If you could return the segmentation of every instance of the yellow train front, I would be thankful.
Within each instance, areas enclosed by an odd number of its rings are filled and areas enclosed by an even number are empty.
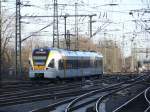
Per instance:
[[[102,54],[99,54],[95,52],[76,51],[70,51],[62,49],[48,48],[39,48],[33,50],[32,55],[30,58],[30,63],[29,78],[33,78],[31,79],[38,78],[48,78],[52,79],[59,78],[65,78],[82,77],[96,75],[102,75],[103,73],[103,58]]]

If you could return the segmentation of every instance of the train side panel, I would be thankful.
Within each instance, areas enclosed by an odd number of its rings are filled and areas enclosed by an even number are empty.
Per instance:
[[[33,60],[31,60],[31,66],[29,70],[29,77],[32,78],[40,77],[45,78],[58,78],[56,77],[62,78],[79,77],[90,76],[98,74],[103,74],[103,67],[102,58],[104,58],[96,53],[88,52],[82,52],[59,50],[50,50],[46,60],[45,65],[37,65],[37,68],[39,69],[34,69],[36,68],[34,64]],[[39,54],[43,52],[45,51],[42,51],[42,52],[38,51]],[[43,57],[40,57],[40,59],[43,59],[44,55]],[[39,59],[37,55],[35,57]],[[90,65],[90,63],[93,63],[93,65]],[[53,62],[53,66],[52,64],[51,62]],[[60,65],[61,63],[61,67]]]

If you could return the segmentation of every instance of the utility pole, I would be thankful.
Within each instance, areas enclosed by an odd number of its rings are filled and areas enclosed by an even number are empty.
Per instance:
[[[135,40],[131,40],[131,72],[134,72],[134,52],[133,41]]]
[[[2,30],[2,20],[1,7],[1,0],[0,1],[0,87],[1,85],[2,75],[1,77],[2,73],[2,49],[1,51],[2,45],[2,40],[1,42],[2,37],[1,32],[2,34],[1,28]]]
[[[58,24],[58,5],[57,0],[54,0],[54,6],[53,19],[53,47],[55,47],[59,48],[59,37]]]
[[[66,41],[67,49],[70,49],[70,35],[71,35],[69,30],[67,30],[67,36]]]
[[[64,24],[65,28],[63,29],[65,29],[64,33],[65,31],[64,37],[65,35],[66,47],[67,45],[66,37],[67,39],[66,35],[67,36],[66,32],[67,34],[66,29],[66,22],[67,16],[64,16]]]
[[[67,50],[71,49],[70,48],[70,34],[69,30],[67,30],[66,22],[67,16],[68,16],[70,15],[66,15],[65,17],[64,15],[64,24],[65,28],[64,26],[65,31],[63,32],[65,32],[64,37],[65,37],[65,41]]]
[[[21,54],[21,23],[20,19],[21,21],[20,7],[21,3],[20,0],[16,0],[16,32],[15,36],[16,34],[15,39],[15,52],[16,50],[15,56],[16,66],[15,64],[16,68],[16,73],[17,79],[19,75],[19,78],[22,73],[22,69]]]
[[[78,38],[79,40],[78,35],[78,16],[77,18],[78,12],[77,5],[79,4],[75,3],[75,33],[76,37],[75,46],[75,50],[79,50],[79,45]]]
[[[122,31],[122,48],[123,46],[122,51],[126,50],[124,49],[125,47],[125,41],[124,28],[124,24],[123,22]],[[124,51],[122,54],[122,71],[125,72],[126,70],[125,58]]]
[[[122,65],[122,69],[124,73],[126,70],[125,57],[124,53],[122,53],[122,61],[123,59]],[[123,35],[122,38],[123,38],[122,42],[123,46],[123,52],[125,49],[124,50],[125,46],[125,35]]]
[[[92,33],[92,23],[96,21],[92,21],[92,17],[96,15],[89,15],[90,20],[89,21],[90,33],[89,37],[90,35],[90,39],[91,39],[93,34]],[[90,50],[90,43],[88,49]]]
[[[93,18],[92,14],[90,17],[89,15],[90,21],[90,38],[92,38],[92,16]]]
[[[90,21],[89,19],[90,29],[90,38],[94,37],[93,36],[92,29],[92,23],[97,22],[92,20],[93,16],[96,16],[96,14],[92,14],[94,15],[89,15]],[[94,35],[96,35],[95,33]]]
[[[108,46],[106,44],[107,44],[106,35],[106,33],[104,33],[104,37],[105,41],[104,42],[106,43],[105,45],[103,43],[104,47],[103,45],[104,49],[104,71],[106,71],[106,67],[107,63],[106,60],[107,62],[107,50],[106,46]]]

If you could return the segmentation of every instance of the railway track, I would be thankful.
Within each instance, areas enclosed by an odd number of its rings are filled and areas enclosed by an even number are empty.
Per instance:
[[[56,103],[43,108],[35,110],[32,110],[32,112],[45,112],[54,111],[55,110],[57,112],[58,110],[56,110],[60,108],[61,107],[65,107],[61,109],[63,110],[59,110],[60,111],[64,111],[68,104],[70,105],[70,102],[75,102],[73,101],[84,96],[86,94],[82,94],[84,95],[73,97],[74,98],[70,98],[66,100],[66,99],[59,102],[56,102]],[[102,91],[107,90],[107,89],[112,87],[117,85],[115,83],[114,85],[107,87],[102,88],[104,89],[99,89],[99,91],[102,90]],[[93,90],[89,91],[88,95],[92,92],[94,92],[98,90],[96,88],[95,90],[91,91]]]
[[[55,88],[56,88],[65,84],[70,85],[81,85],[87,83],[85,82],[82,83],[81,81],[77,81],[79,82],[66,83],[62,83],[64,82],[56,84],[54,83],[48,83],[47,85],[47,83],[43,85],[44,84],[41,85],[39,81],[38,84],[36,83],[29,85],[31,84],[27,85],[23,85],[23,88],[21,85],[21,87],[17,85],[10,85],[8,88],[7,86],[2,88],[0,88],[1,95],[4,94],[8,94],[6,95],[10,94],[8,95],[13,95],[17,93],[21,93],[29,91],[29,92],[32,91],[41,89],[46,88],[47,88],[51,89],[52,86],[52,89]],[[97,82],[99,81],[98,79]],[[100,81],[102,81],[101,79]]]
[[[25,81],[3,81],[2,80],[0,89],[3,88],[15,88],[21,86],[31,85],[38,84],[44,84],[42,85],[49,84],[55,84],[59,81],[44,80],[36,80],[34,81],[29,80]],[[101,78],[105,79],[107,78],[116,79],[118,76],[118,78],[121,76],[117,75],[105,75]],[[66,80],[67,83],[72,83],[72,81],[74,82],[78,82],[82,80],[73,81],[73,80],[69,81],[71,80]],[[131,76],[127,75],[123,75],[122,78],[123,79],[129,78]],[[96,80],[94,79],[98,77],[96,77],[92,78],[91,76],[90,80]],[[135,76],[136,78],[136,75],[133,75],[133,78]]]
[[[37,89],[30,90],[24,91],[18,91],[11,93],[1,94],[0,97],[0,106],[16,105],[17,104],[29,102],[38,101],[48,99],[53,99],[66,97],[70,97],[82,94],[86,92],[87,92],[98,89],[99,88],[103,87],[103,83],[106,82],[108,82],[109,78],[105,78],[103,79],[93,80],[93,83],[92,81],[78,82],[73,83],[69,83],[62,85],[56,85],[54,86],[48,85],[45,87]],[[114,79],[115,78],[111,79],[114,80]],[[90,83],[90,85],[87,84]]]
[[[41,81],[37,84],[36,82],[26,81],[21,82],[19,81],[20,82],[16,82],[6,83],[6,81],[4,85],[4,82],[0,88],[0,92],[1,94],[6,93],[11,93],[17,91],[31,90],[35,88],[40,88],[41,86],[41,88],[46,85],[55,85],[47,81],[46,82],[42,81]]]
[[[80,111],[85,112],[83,111],[95,112],[96,110],[96,104],[98,107],[98,103],[95,103],[99,101],[99,97],[101,96],[101,97],[106,95],[111,94],[110,92],[118,91],[122,89],[130,87],[130,86],[138,83],[143,81],[143,76],[140,76],[140,77],[126,81],[111,85],[112,86],[106,86],[108,87],[101,88],[91,91],[87,92],[84,94],[76,97],[72,97],[61,101],[59,102],[57,102],[51,105],[49,105],[43,108],[32,110],[32,112],[44,112],[55,111],[53,112],[61,111],[70,112],[74,111],[72,112],[78,111],[76,112]],[[127,84],[128,83],[130,84]]]
[[[37,81],[34,81],[28,80],[26,81],[11,81],[13,82],[9,81],[11,82],[7,81],[3,82],[2,81],[0,89],[3,88],[9,88],[22,87],[26,86],[31,85],[37,84]],[[40,85],[44,84],[42,85],[46,84],[50,84],[51,82],[52,81],[44,80],[46,81],[42,80],[40,81],[39,79],[38,83],[42,84]]]
[[[28,81],[27,82],[23,82],[23,85],[22,83],[18,83],[16,84],[18,85],[14,85],[17,83],[14,83],[11,85],[2,87],[1,89],[0,87],[0,91],[1,95],[4,94],[9,94],[11,95],[13,93],[23,92],[31,90],[40,89],[48,87],[51,87],[58,88],[56,87],[62,85],[67,84],[71,84],[69,83],[76,85],[81,84],[79,85],[84,85],[84,84],[92,82],[96,83],[105,82],[103,83],[107,82],[105,83],[111,83],[111,81],[115,82],[113,81],[118,80],[119,81],[123,79],[121,79],[117,80],[119,79],[118,78],[111,76],[113,77],[108,78],[110,77],[103,77],[103,79],[94,79],[90,80],[80,81],[66,82],[68,83],[64,82],[61,82],[57,84],[53,83],[49,83],[49,82],[44,83],[43,81],[41,82],[37,82],[39,83],[34,82],[34,84],[30,82],[29,84],[27,83]],[[124,77],[126,78],[122,78],[125,79],[129,77]]]
[[[148,104],[148,108],[143,111],[146,112],[150,112],[150,87],[146,89],[144,93],[144,96]]]
[[[99,109],[99,103],[101,100],[102,99],[107,96],[112,94],[112,93],[125,88],[129,87],[134,84],[136,80],[135,79],[130,82],[125,82],[127,81],[119,83],[118,84],[111,87],[110,87],[104,91],[105,90],[100,90],[92,92],[88,94],[86,94],[76,99],[69,104],[65,111],[65,112],[80,111],[94,111],[99,112],[98,109],[99,111],[98,107]],[[136,83],[140,83],[138,82],[140,81],[136,82]],[[130,84],[127,84],[128,83]]]
[[[141,81],[137,81],[138,82],[132,83],[132,84],[128,85],[126,87],[121,87],[122,88],[116,89],[116,90],[112,91],[100,97],[99,100],[96,102],[95,108],[96,112],[100,112],[101,110],[103,110],[103,104],[106,104],[107,101],[106,100],[109,98],[110,95],[112,97],[116,93],[120,91],[121,91],[131,88],[134,86],[138,84],[139,85],[139,83],[141,83]],[[108,106],[104,108],[109,111],[108,112],[112,112],[112,110],[110,110]],[[106,101],[106,102],[105,101]],[[102,105],[101,104],[102,104]],[[100,106],[101,105],[101,106]],[[112,107],[111,107],[112,108]]]
[[[49,81],[38,81],[34,82],[30,81],[26,81],[20,82],[22,81],[14,82],[7,82],[3,83],[3,85],[0,89],[1,96],[3,94],[10,94],[14,93],[27,91],[29,90],[40,89],[51,86],[59,85],[63,85],[65,82],[66,84],[73,83],[83,83],[84,85],[85,81],[81,81],[81,80],[79,81],[64,82],[60,82],[56,84],[54,81],[53,83]],[[121,78],[120,78],[116,76],[105,76],[101,79],[90,79],[91,82],[95,82],[99,83],[98,82],[103,80],[104,82],[106,81],[107,83],[111,83],[115,81],[127,80],[130,77],[126,76],[125,76]],[[111,80],[106,80],[106,79],[110,79]]]
[[[113,112],[131,112],[135,111],[140,112],[150,112],[150,92],[149,94],[150,90],[150,87],[146,89],[140,93],[129,100],[114,110]]]

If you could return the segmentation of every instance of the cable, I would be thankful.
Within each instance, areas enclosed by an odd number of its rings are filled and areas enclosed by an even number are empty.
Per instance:
[[[21,42],[23,42],[34,35],[35,34],[40,32],[53,24],[53,22],[49,24],[37,31],[32,33],[32,34],[21,40]]]

